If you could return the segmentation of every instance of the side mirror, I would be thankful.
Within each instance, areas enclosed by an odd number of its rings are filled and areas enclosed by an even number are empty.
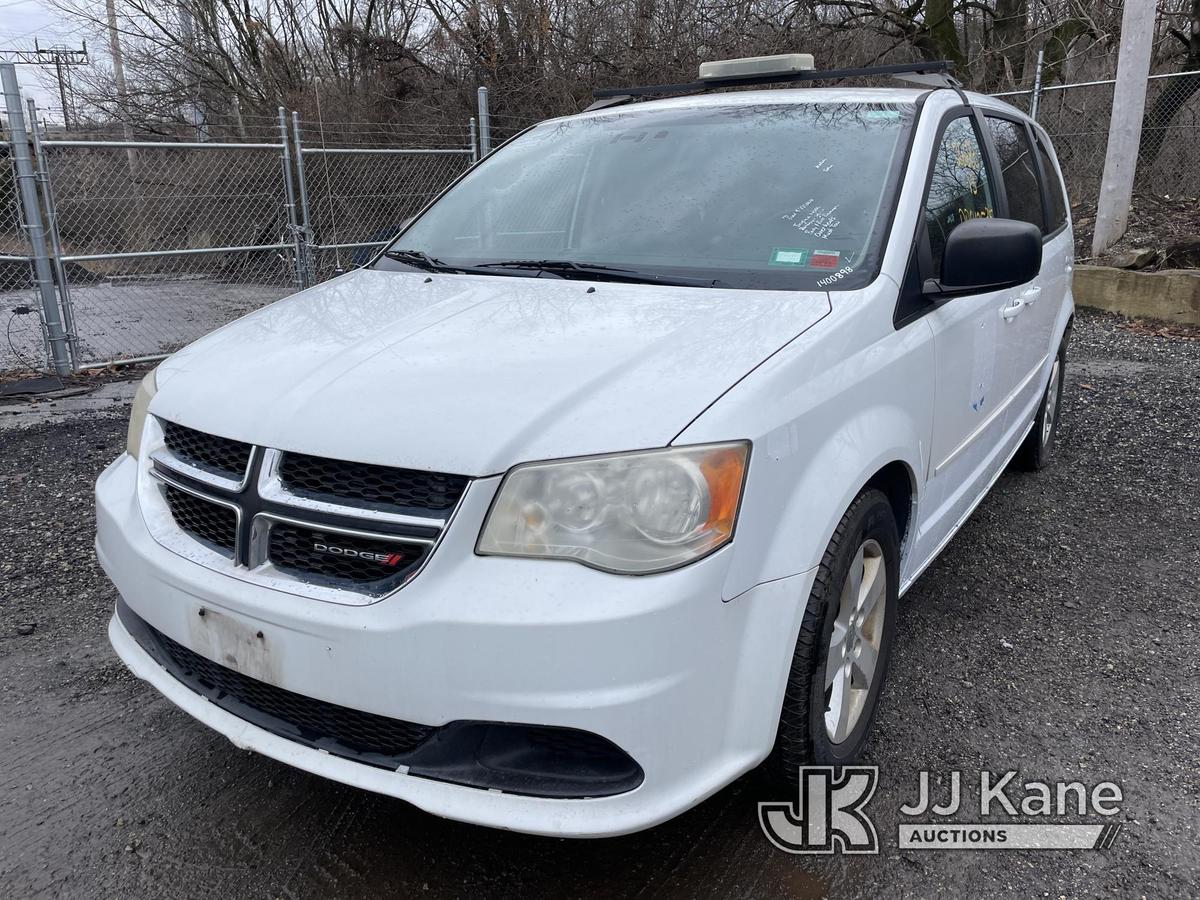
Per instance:
[[[1040,229],[1033,224],[1011,219],[982,218],[970,220],[961,224],[950,233],[944,251],[940,281],[934,284],[932,292],[952,295],[1000,290],[1026,283],[1034,279],[1040,270],[1042,255],[1042,235]]]

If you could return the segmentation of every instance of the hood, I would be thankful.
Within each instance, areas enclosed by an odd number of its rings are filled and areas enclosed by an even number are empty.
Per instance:
[[[827,294],[648,286],[566,280],[357,270],[252,313],[183,349],[161,365],[151,412],[197,429],[266,446],[327,457],[476,476],[500,473],[516,462],[663,446],[752,368],[829,312]]]

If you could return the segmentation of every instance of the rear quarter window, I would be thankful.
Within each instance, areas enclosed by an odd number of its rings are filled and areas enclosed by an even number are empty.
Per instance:
[[[1038,168],[1026,129],[1022,124],[1011,120],[987,116],[986,122],[999,159],[1001,171],[1010,217],[1036,225],[1040,229],[1045,230],[1041,194],[1038,183]]]
[[[1067,205],[1062,184],[1052,158],[1039,135],[1037,142],[1037,151],[1040,158],[1042,171],[1044,175],[1048,207],[1047,212],[1047,230],[1050,234],[1065,225],[1067,220]]]

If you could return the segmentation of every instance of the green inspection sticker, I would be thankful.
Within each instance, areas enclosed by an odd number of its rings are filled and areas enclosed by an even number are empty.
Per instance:
[[[772,253],[769,263],[770,265],[789,266],[806,266],[810,255],[810,251],[806,249],[797,249],[775,248]]]

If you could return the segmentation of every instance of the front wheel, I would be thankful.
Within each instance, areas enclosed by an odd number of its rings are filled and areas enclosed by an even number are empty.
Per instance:
[[[859,495],[843,516],[822,559],[801,627],[785,694],[775,745],[763,768],[775,783],[796,787],[799,766],[810,764],[842,765],[854,761],[865,746],[877,707],[895,635],[899,580],[899,538],[891,507],[884,493],[870,488]]]

